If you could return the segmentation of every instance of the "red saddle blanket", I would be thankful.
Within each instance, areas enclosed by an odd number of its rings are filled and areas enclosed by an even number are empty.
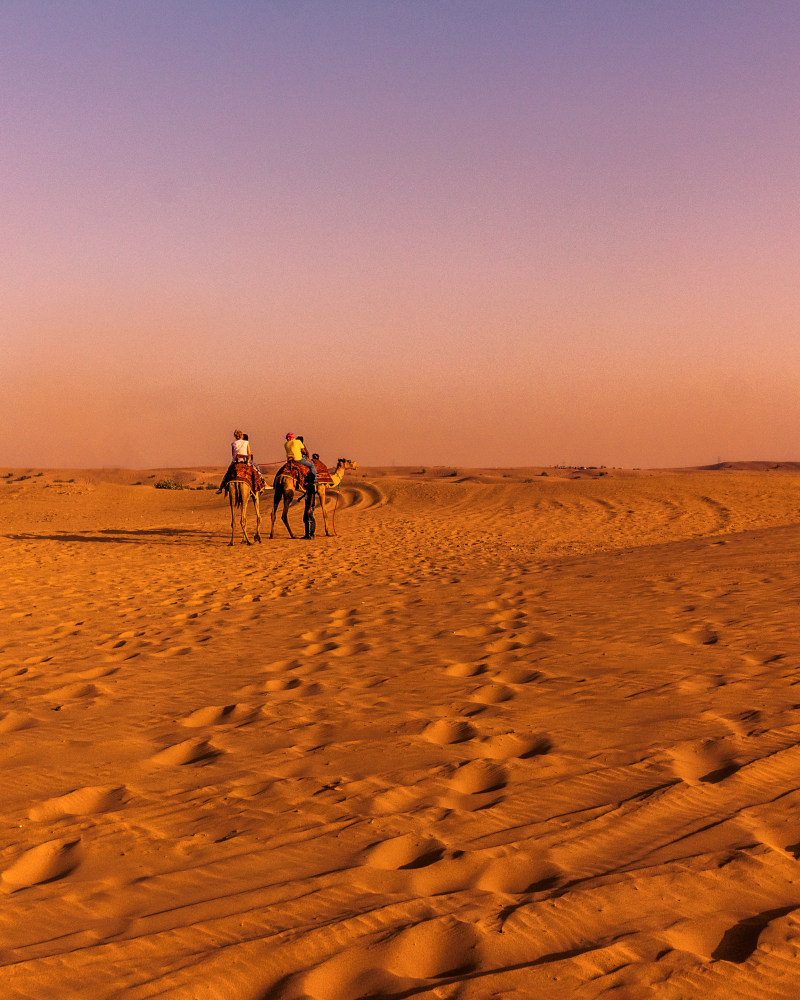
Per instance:
[[[326,465],[319,460],[313,460],[317,473],[318,479],[318,483],[329,484],[333,484],[332,475]]]
[[[245,482],[254,493],[259,493],[264,489],[265,483],[257,467],[242,463],[235,463],[230,466],[224,478],[223,486],[227,486],[230,482],[235,481]]]
[[[278,479],[282,476],[289,475],[294,479],[296,487],[304,490],[306,478],[309,472],[308,467],[293,459],[289,459],[276,473],[274,484],[276,487]],[[332,476],[327,466],[318,459],[313,462],[317,472],[317,479],[318,483],[332,485]]]

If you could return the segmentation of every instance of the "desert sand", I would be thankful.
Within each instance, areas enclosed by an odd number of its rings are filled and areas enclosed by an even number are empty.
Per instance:
[[[209,489],[223,470],[0,470],[2,810],[0,814],[0,997],[147,1000],[357,1000],[361,998],[560,1000],[567,998],[796,998],[800,976],[800,573],[800,474],[796,466],[756,464],[686,471],[363,469],[346,476],[333,537],[291,541],[282,526],[260,545],[231,547],[228,504]],[[153,489],[167,475],[192,489]]]

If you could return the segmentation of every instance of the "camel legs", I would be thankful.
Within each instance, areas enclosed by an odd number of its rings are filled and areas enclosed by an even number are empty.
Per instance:
[[[285,525],[291,537],[295,537],[291,529],[288,518],[288,512],[294,497],[294,490],[288,489],[284,492],[283,503],[283,511],[281,517],[281,519]]]
[[[277,509],[279,501],[276,490],[275,492],[276,496],[275,496],[272,510],[271,515],[271,521],[269,538],[272,539],[274,538],[274,534],[275,522],[277,513]]]
[[[336,532],[330,532],[328,528],[326,505],[326,486],[320,483],[317,488],[318,496],[318,501],[322,514],[325,533],[326,537],[330,537]]]
[[[247,533],[247,513],[250,496],[250,492],[246,484],[240,484],[241,492],[241,525],[243,537],[243,544],[252,545]]]
[[[260,504],[259,495],[256,493],[251,493],[254,505],[256,518],[256,528],[254,536],[254,541],[261,543],[260,528],[261,519],[260,510]]]
[[[317,489],[317,495],[320,509],[322,512],[322,522],[325,526],[325,536],[332,539],[336,533],[336,525],[333,531],[328,531],[328,513],[325,507],[328,498],[325,484],[320,483]],[[330,486],[330,482],[326,485]]]
[[[283,484],[282,488],[276,488],[273,503],[273,507],[271,517],[271,528],[269,538],[274,538],[274,532],[278,506],[283,500],[283,510],[281,518],[289,533],[290,537],[295,538],[288,520],[288,511],[294,496],[294,488]]]
[[[250,491],[242,482],[229,483],[229,497],[231,512],[231,539],[228,546],[234,545],[235,521],[235,506],[241,506],[240,524],[243,536],[242,544],[250,545],[251,543],[248,537],[246,524],[247,520],[247,506],[249,502]],[[257,517],[260,523],[260,517],[258,517],[258,505],[256,496]]]

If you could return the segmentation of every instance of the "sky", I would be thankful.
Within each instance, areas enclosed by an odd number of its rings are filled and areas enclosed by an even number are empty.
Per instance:
[[[257,462],[278,460],[286,431],[299,433],[328,461],[345,454],[365,465],[528,466],[560,464],[667,468],[749,459],[800,460],[800,280],[800,4],[743,0],[3,0],[0,9],[0,466],[153,468],[227,463],[233,428],[248,431]]]

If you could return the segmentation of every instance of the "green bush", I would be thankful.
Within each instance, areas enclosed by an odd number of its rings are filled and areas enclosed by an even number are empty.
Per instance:
[[[158,480],[154,485],[156,489],[181,490],[185,487],[171,479]]]

